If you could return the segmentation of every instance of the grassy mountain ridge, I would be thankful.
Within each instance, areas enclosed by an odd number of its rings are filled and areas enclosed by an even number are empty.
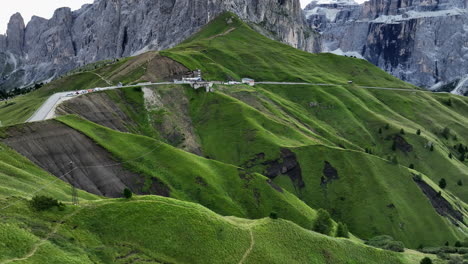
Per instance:
[[[200,32],[174,48],[161,52],[161,55],[169,57],[181,63],[191,70],[201,69],[206,79],[211,80],[239,80],[243,77],[249,77],[264,81],[298,81],[316,83],[346,84],[349,80],[353,80],[360,85],[367,85],[389,87],[416,88],[388,74],[364,60],[342,57],[331,54],[313,54],[301,51],[276,41],[271,40],[254,31],[244,22],[231,13],[227,12],[221,15],[205,26]]]
[[[6,212],[10,223],[0,223],[0,238],[12,247],[1,247],[0,261],[4,262],[14,258],[21,258],[37,246],[41,237],[51,233],[51,239],[40,245],[32,256],[26,258],[28,263],[120,263],[136,262],[167,263],[239,263],[242,259],[244,263],[380,263],[418,263],[412,260],[422,258],[411,253],[405,255],[377,249],[344,239],[330,238],[301,228],[288,221],[280,219],[276,220],[267,219],[249,220],[232,217],[222,217],[199,205],[163,197],[136,197],[130,201],[115,199],[82,203],[79,208],[71,206],[62,212],[38,213],[30,210],[26,204],[22,203]],[[24,223],[22,227],[15,225],[16,220]],[[33,234],[24,231],[32,230]]]

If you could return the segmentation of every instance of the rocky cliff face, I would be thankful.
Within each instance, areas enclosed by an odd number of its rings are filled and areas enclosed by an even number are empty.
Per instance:
[[[310,26],[320,31],[323,39],[324,51],[355,56],[361,56],[397,77],[416,85],[436,90],[444,90],[459,94],[468,94],[468,78],[463,77],[468,74],[468,13],[467,9],[468,1],[464,0],[371,0],[360,5],[353,2],[337,2],[332,0],[328,2],[312,2],[304,11]]]
[[[83,6],[81,9],[72,12],[69,8],[58,9],[50,20],[35,17],[25,26],[20,14],[12,16],[6,36],[0,36],[0,89],[9,89],[52,78],[79,66],[101,60],[129,56],[150,50],[159,50],[172,47],[196,32],[204,25],[224,11],[232,11],[243,19],[262,27],[268,35],[295,47],[312,52],[321,51],[321,42],[317,40],[318,35],[313,32],[307,26],[298,0],[143,0],[139,1],[129,0],[96,0],[93,4]]]

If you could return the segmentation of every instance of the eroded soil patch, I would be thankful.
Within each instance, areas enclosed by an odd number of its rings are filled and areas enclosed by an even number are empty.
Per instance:
[[[95,143],[89,138],[75,130],[57,121],[52,120],[44,122],[31,123],[8,128],[6,132],[8,136],[3,142],[45,170],[78,188],[94,194],[109,197],[121,197],[124,188],[129,188],[137,194],[152,194],[169,196],[169,189],[156,179],[147,179],[143,176],[126,170],[119,162],[115,160],[109,152]],[[63,176],[73,170],[71,174]]]
[[[321,184],[322,186],[326,186],[327,184],[333,182],[331,181],[338,180],[339,178],[338,171],[327,161],[325,161],[324,164],[323,172],[323,176],[321,178]]]
[[[459,226],[459,222],[464,223],[463,214],[459,211],[453,208],[453,206],[441,195],[437,192],[428,184],[422,180],[415,176],[412,178],[430,201],[432,205],[439,215],[447,217],[454,225]]]
[[[280,175],[288,175],[296,189],[301,189],[305,187],[305,184],[302,177],[302,171],[300,165],[297,160],[296,154],[290,150],[283,147],[280,152],[280,158],[271,161],[267,161],[262,164],[267,166],[266,172],[266,176],[273,179]]]
[[[81,96],[65,102],[58,106],[56,113],[60,115],[75,114],[100,125],[123,132],[128,132],[128,126],[134,126],[134,123],[106,93],[95,93],[84,96]]]
[[[399,135],[395,135],[393,138],[393,143],[394,141],[395,147],[396,149],[401,150],[401,151],[406,153],[414,151],[413,150],[413,146],[406,141],[403,137]]]

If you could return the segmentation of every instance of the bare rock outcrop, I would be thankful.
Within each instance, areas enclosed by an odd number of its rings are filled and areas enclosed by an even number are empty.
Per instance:
[[[468,12],[467,8],[468,2],[464,0],[371,0],[359,5],[353,1],[322,0],[313,2],[305,8],[304,12],[311,27],[321,32],[325,52],[331,52],[343,55],[362,57],[395,76],[416,85],[435,90],[450,91],[457,94],[468,94]]]
[[[25,28],[21,14],[15,14],[11,19],[6,36],[0,35],[0,89],[7,90],[50,79],[82,65],[102,60],[131,56],[150,50],[161,50],[175,46],[196,32],[210,21],[223,12],[229,11],[262,29],[265,34],[297,48],[318,53],[321,49],[319,36],[306,25],[299,0],[266,0],[262,1],[240,0],[144,0],[140,1],[126,0],[96,0],[93,4],[89,4],[76,11],[65,8],[57,9],[50,20],[34,17]]]

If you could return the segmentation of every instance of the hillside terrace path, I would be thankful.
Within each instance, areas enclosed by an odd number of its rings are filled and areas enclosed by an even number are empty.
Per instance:
[[[74,98],[78,96],[83,95],[82,93],[78,94],[80,91],[70,91],[66,92],[62,92],[54,94],[48,98],[44,104],[25,122],[35,122],[50,119],[54,117],[56,107],[63,102]],[[317,83],[295,82],[256,82],[256,84],[277,85],[298,85],[321,86],[343,86],[347,84],[331,84]],[[142,83],[134,85],[118,86],[112,86],[101,88],[94,88],[100,91],[118,89],[125,88],[146,86],[165,85],[173,84],[173,82],[161,82],[157,83]],[[383,87],[361,86],[353,86],[355,87],[365,89],[391,90],[395,91],[416,92],[429,92],[431,91],[422,90],[401,88]],[[223,83],[218,81],[213,81],[213,83]]]
[[[27,254],[22,257],[14,258],[6,260],[0,261],[0,264],[6,264],[19,261],[26,261],[35,255],[40,248],[42,246],[50,240],[60,229],[66,222],[68,220],[80,213],[83,209],[93,207],[100,207],[111,204],[116,203],[113,201],[100,200],[96,200],[92,202],[79,207],[69,214],[63,216],[46,236],[35,243],[31,249]],[[192,207],[177,204],[163,201],[153,200],[133,200],[132,203],[163,204],[168,206],[181,208],[184,209],[191,209]],[[240,263],[245,260],[250,253],[253,248],[254,244],[254,240],[252,231],[249,228],[251,237],[251,243],[250,247],[244,255]],[[99,202],[99,204],[92,204],[96,202]]]
[[[80,208],[76,210],[60,219],[50,232],[43,238],[38,241],[31,249],[27,254],[22,257],[18,258],[15,258],[7,260],[0,262],[0,264],[5,264],[14,262],[19,261],[23,261],[27,260],[33,256],[35,255],[39,248],[47,242],[48,242],[50,238],[58,232],[60,228],[66,221],[74,216],[80,212],[83,208]]]
[[[242,258],[239,263],[239,264],[243,264],[247,258],[249,256],[255,245],[255,239],[253,233],[252,228],[253,227],[249,228],[250,239],[251,239],[250,245],[246,252],[244,254]]]

